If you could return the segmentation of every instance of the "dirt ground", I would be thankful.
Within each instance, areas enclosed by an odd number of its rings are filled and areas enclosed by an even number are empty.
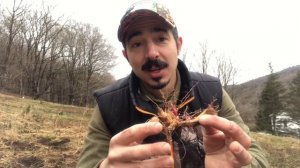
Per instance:
[[[40,101],[36,101],[27,99],[22,99],[17,97],[0,94],[0,168],[37,168],[41,167],[54,168],[66,168],[75,167],[77,161],[82,147],[84,138],[86,134],[87,126],[89,120],[93,109],[71,106],[62,105]]]

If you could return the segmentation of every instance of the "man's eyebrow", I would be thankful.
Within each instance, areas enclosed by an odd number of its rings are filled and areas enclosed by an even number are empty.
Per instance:
[[[155,27],[150,31],[153,32],[167,32],[167,30],[168,29],[159,27]]]
[[[129,41],[134,37],[142,34],[142,32],[140,31],[136,31],[128,35],[127,40],[128,41]],[[165,28],[157,27],[153,27],[155,28],[151,29],[151,32],[167,32],[167,29]]]
[[[136,31],[128,35],[127,40],[128,41],[129,41],[134,37],[142,34],[142,32],[138,31]]]

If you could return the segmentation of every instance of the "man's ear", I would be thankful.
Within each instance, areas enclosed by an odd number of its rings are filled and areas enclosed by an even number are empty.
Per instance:
[[[126,50],[124,50],[126,49],[122,50],[123,55],[128,61],[128,56]]]
[[[178,54],[179,56],[182,46],[182,41],[183,43],[182,38],[183,37],[178,37],[177,41],[178,47],[177,45]]]

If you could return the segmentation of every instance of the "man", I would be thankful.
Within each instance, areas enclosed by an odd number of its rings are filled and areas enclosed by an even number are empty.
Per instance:
[[[97,101],[97,107],[89,125],[89,130],[81,156],[78,163],[77,167],[98,167],[102,168],[117,167],[123,168],[146,167],[154,168],[165,167],[181,167],[185,168],[208,167],[240,167],[244,166],[255,167],[268,167],[268,163],[260,148],[256,142],[250,138],[248,128],[244,123],[228,95],[222,88],[219,81],[215,78],[207,75],[189,72],[183,62],[178,59],[182,44],[182,38],[178,36],[177,28],[167,8],[160,4],[149,1],[142,1],[131,6],[121,20],[118,31],[118,38],[124,47],[123,53],[132,68],[132,73],[127,77],[118,81],[110,86],[95,92],[95,97]],[[195,99],[176,112],[179,118],[186,116],[192,116],[195,112],[206,108],[211,103],[219,107],[217,115],[202,115],[195,126],[177,128],[172,134],[173,143],[166,142],[166,137],[161,133],[164,128],[160,122],[146,122],[158,113],[158,109],[167,109],[166,105],[178,105],[185,101],[188,96]]]

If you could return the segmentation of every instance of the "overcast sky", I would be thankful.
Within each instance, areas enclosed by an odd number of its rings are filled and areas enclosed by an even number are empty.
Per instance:
[[[239,70],[238,81],[240,83],[269,74],[268,63],[271,62],[275,71],[276,72],[291,66],[300,65],[300,17],[299,2],[296,0],[196,0],[163,0],[169,6],[179,30],[180,35],[183,37],[183,48],[188,51],[190,60],[196,61],[192,55],[199,50],[199,43],[206,42],[209,49],[216,51],[215,55],[222,55],[230,58]],[[118,55],[118,64],[112,72],[118,79],[130,73],[130,68],[122,54],[122,46],[117,39],[117,30],[120,19],[133,0],[43,0],[48,4],[56,6],[53,13],[82,22],[89,23],[100,28],[101,32],[104,36],[116,50],[115,55]],[[1,3],[7,2],[7,0],[0,0]],[[34,0],[24,0],[26,3]],[[35,0],[34,3],[42,2]]]

